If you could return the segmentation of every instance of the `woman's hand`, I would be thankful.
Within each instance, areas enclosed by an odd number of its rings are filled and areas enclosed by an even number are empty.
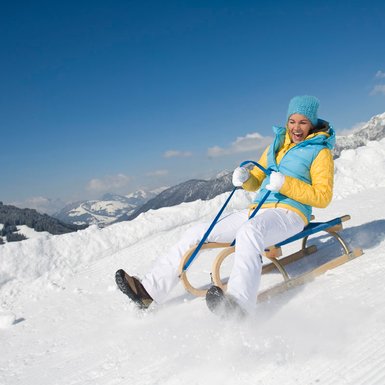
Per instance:
[[[270,175],[270,179],[269,184],[266,185],[265,188],[271,191],[273,191],[278,192],[282,187],[285,181],[285,175],[279,172],[272,171]]]
[[[235,187],[239,187],[243,185],[243,183],[247,181],[249,179],[250,175],[249,170],[245,167],[238,167],[234,170],[232,178],[232,182]]]

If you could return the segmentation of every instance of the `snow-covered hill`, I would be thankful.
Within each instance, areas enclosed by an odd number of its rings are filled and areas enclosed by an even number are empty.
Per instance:
[[[352,246],[364,248],[364,255],[320,277],[313,282],[259,305],[256,316],[239,323],[221,321],[208,311],[202,298],[193,298],[179,285],[172,294],[168,303],[142,314],[115,288],[114,273],[116,269],[123,268],[139,276],[145,273],[159,254],[163,253],[192,225],[203,220],[211,221],[227,197],[226,193],[207,201],[197,201],[146,212],[129,222],[117,223],[102,229],[95,226],[73,233],[7,244],[0,246],[0,383],[5,385],[28,384],[50,385],[183,384],[279,385],[283,384],[382,385],[385,381],[385,368],[383,364],[385,353],[385,291],[383,281],[385,266],[385,139],[343,153],[336,161],[335,197],[328,209],[315,211],[316,219],[323,220],[349,213],[352,217],[342,233]],[[213,255],[209,253],[197,260],[190,268],[191,278],[198,284],[207,284]],[[297,273],[305,267],[314,267],[325,252],[337,252],[324,236],[316,235],[312,239],[320,248],[320,252],[309,258],[306,263],[292,266],[290,273]],[[237,191],[227,210],[235,210],[245,206],[251,197],[249,193]],[[262,286],[280,278],[276,273],[263,276]]]
[[[26,238],[26,239],[39,238],[46,238],[50,236],[50,235],[51,234],[46,231],[37,231],[25,225],[19,225],[21,226],[16,226],[17,230],[16,233],[20,234]],[[2,236],[2,240],[5,244],[7,242],[6,238]],[[0,232],[2,229],[4,224],[0,224]]]
[[[41,214],[33,209],[22,209],[15,206],[5,205],[0,201],[0,244],[6,241],[12,242],[26,239],[27,238],[39,236],[44,236],[44,232],[47,232],[51,234],[63,234],[85,228],[87,226],[79,226],[62,222],[45,214]]]

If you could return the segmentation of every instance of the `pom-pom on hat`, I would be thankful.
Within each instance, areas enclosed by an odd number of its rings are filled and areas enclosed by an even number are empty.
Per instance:
[[[305,95],[303,96],[296,96],[291,99],[289,105],[287,115],[287,120],[293,114],[297,113],[306,116],[313,125],[316,126],[318,121],[318,117],[317,113],[319,105],[319,101],[316,97],[312,96]]]

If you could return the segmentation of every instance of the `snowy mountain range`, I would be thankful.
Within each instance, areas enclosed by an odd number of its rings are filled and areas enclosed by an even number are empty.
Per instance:
[[[64,222],[80,225],[85,224],[97,224],[101,226],[107,225],[115,221],[123,215],[126,215],[133,212],[136,208],[141,206],[164,189],[158,189],[153,191],[149,191],[139,190],[134,193],[125,196],[116,194],[108,193],[103,196],[100,200],[92,200],[76,202],[68,204],[63,209],[52,215],[56,218]]]
[[[120,217],[117,221],[131,220],[135,218],[140,214],[145,212],[151,209],[155,210],[164,207],[174,206],[184,202],[192,202],[198,200],[209,200],[225,192],[229,191],[233,188],[232,181],[232,173],[227,172],[225,174],[209,180],[190,180],[169,188],[163,191],[147,202],[130,213],[128,213]]]
[[[233,188],[231,181],[231,173],[224,171],[212,179],[208,180],[201,180],[193,179],[168,188],[162,188],[148,192],[141,190],[129,195],[125,196],[114,194],[105,194],[101,200],[93,200],[77,202],[66,205],[63,209],[52,215],[56,218],[64,222],[78,225],[89,224],[96,224],[100,226],[104,226],[116,222],[134,219],[140,214],[151,209],[155,209],[177,205],[183,202],[191,202],[199,199],[206,200],[211,199],[220,194],[228,191]]]

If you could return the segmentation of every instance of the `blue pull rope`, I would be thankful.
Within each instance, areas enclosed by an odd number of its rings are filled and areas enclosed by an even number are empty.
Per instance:
[[[234,193],[237,189],[237,187],[235,187],[220,210],[208,229],[202,238],[195,250],[186,263],[183,268],[183,271],[187,270],[187,269],[195,258],[199,252],[202,246],[208,237],[212,230],[216,224],[227,205],[231,199]]]
[[[216,216],[206,232],[192,254],[188,260],[183,267],[183,272],[187,270],[187,269],[196,257],[199,252],[201,248],[205,242],[228,204],[238,187],[235,187],[232,191],[222,207]],[[247,164],[252,163],[263,171],[267,175],[271,175],[271,170],[265,168],[258,163],[253,161],[248,160],[241,163],[240,166],[241,168]],[[271,191],[268,191],[263,198],[251,215],[249,219],[251,219],[257,212],[267,198]],[[231,245],[235,244],[235,240],[234,240]]]
[[[257,213],[262,206],[263,204],[266,200],[269,195],[270,195],[271,191],[269,189],[262,198],[260,202],[259,202],[257,206],[253,211],[251,215],[249,216],[248,220],[252,219]],[[230,245],[230,246],[234,246],[236,241],[235,238]]]
[[[246,160],[240,164],[240,167],[242,167],[250,163],[256,166],[261,170],[267,175],[270,175],[272,170],[264,168],[263,166],[258,163],[254,161],[248,160]]]
[[[257,206],[253,211],[251,215],[249,216],[249,220],[253,218],[259,210],[268,197],[271,192],[272,191],[268,190],[267,191],[260,201]]]

